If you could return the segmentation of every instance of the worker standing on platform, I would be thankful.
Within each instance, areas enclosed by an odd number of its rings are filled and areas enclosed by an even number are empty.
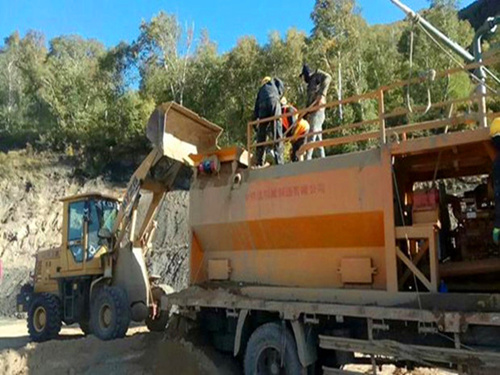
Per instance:
[[[319,69],[312,73],[308,65],[304,64],[300,75],[307,84],[307,107],[312,108],[322,104],[326,104],[326,98],[329,86],[332,79],[331,75]],[[322,108],[311,111],[307,116],[307,120],[310,125],[310,132],[312,133],[321,132],[325,117],[325,108]],[[314,134],[309,138],[308,142],[321,141],[322,139],[322,134]],[[321,159],[325,157],[325,152],[324,147],[319,147]],[[312,149],[307,152],[307,160],[311,160],[313,155],[313,151]]]
[[[495,204],[495,213],[493,235],[493,239],[494,243],[498,245],[500,242],[500,117],[495,118],[490,127],[490,134],[492,142],[496,150],[496,156],[493,162],[492,175],[493,173],[494,200]]]
[[[254,119],[263,119],[268,117],[281,116],[280,98],[283,96],[284,90],[283,82],[278,78],[265,77],[262,81],[256,100],[254,110]],[[282,138],[282,128],[281,119],[277,119],[266,123],[261,123],[257,125],[257,143],[265,142],[268,134],[272,134],[272,139],[275,140]],[[274,156],[276,164],[283,164],[283,142],[278,142],[273,144]],[[258,146],[256,153],[256,162],[257,166],[263,166],[265,159],[265,146]]]
[[[281,109],[283,114],[289,114],[289,116],[284,117],[282,121],[283,127],[284,138],[288,137],[291,135],[293,136],[291,143],[292,147],[291,156],[291,160],[294,162],[299,161],[299,156],[298,158],[297,153],[300,148],[305,142],[305,134],[307,134],[309,130],[309,124],[306,120],[302,118],[298,118],[297,113],[296,115],[297,110],[294,106],[288,103],[286,97],[283,96],[281,100]]]

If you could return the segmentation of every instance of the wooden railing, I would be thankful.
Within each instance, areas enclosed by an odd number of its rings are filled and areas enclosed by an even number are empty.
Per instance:
[[[426,77],[420,77],[396,82],[379,88],[375,91],[320,105],[310,108],[298,110],[295,114],[302,116],[323,108],[327,110],[334,109],[340,106],[359,104],[364,101],[371,100],[376,102],[378,110],[378,117],[354,123],[344,124],[318,132],[311,133],[298,137],[289,136],[264,142],[257,143],[253,141],[254,133],[253,126],[261,126],[284,117],[288,115],[275,116],[249,122],[247,126],[247,148],[250,154],[258,147],[272,146],[276,143],[289,141],[318,134],[323,134],[323,141],[306,143],[299,149],[299,154],[320,147],[329,147],[358,142],[374,140],[379,146],[390,142],[406,140],[417,132],[446,128],[446,132],[455,130],[459,125],[466,125],[471,129],[486,125],[488,120],[500,116],[500,112],[492,112],[484,113],[480,110],[471,113],[453,114],[453,106],[459,104],[468,104],[480,109],[491,95],[498,95],[497,91],[490,93],[494,90],[490,86],[486,96],[481,95],[476,88],[471,96],[432,103],[428,106],[416,105],[411,108],[396,108],[387,113],[385,108],[386,104],[384,98],[391,91],[404,89],[409,85],[432,85],[436,80],[445,78],[458,73],[471,72],[482,67],[500,63],[500,50],[481,63],[474,63],[436,73],[432,82]],[[430,110],[443,109],[451,109],[449,116],[419,122],[407,123],[396,121],[400,117],[405,118],[410,115],[415,116]],[[361,133],[337,136],[344,131],[362,128],[367,126],[371,129],[362,129]],[[391,126],[387,126],[387,121],[391,121]],[[471,81],[478,85],[477,79]]]

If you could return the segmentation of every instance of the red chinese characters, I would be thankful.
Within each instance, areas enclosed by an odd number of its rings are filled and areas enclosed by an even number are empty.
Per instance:
[[[297,198],[311,195],[324,194],[326,193],[326,189],[324,183],[312,183],[308,184],[305,184],[289,186],[266,188],[268,189],[255,190],[248,193],[246,199],[252,201],[262,201],[274,199],[293,198]]]

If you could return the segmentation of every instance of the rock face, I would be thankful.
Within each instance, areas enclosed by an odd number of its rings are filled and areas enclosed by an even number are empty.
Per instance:
[[[0,298],[0,315],[13,315],[15,311],[15,297],[21,286],[29,280],[29,275],[34,269],[34,255],[37,251],[59,245],[61,241],[62,205],[58,200],[63,197],[83,192],[96,191],[121,196],[126,186],[109,184],[100,178],[82,182],[73,177],[73,169],[61,162],[55,156],[31,156],[16,151],[8,154],[0,154],[0,258],[1,263]],[[161,282],[169,284],[178,289],[186,285],[187,279],[188,250],[187,193],[183,192],[167,193],[157,216],[158,228],[155,235],[154,248],[149,258],[151,272],[162,276]]]

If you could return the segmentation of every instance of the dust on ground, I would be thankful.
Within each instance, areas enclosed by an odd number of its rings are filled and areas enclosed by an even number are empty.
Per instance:
[[[77,327],[63,327],[60,339],[42,343],[29,343],[25,321],[2,319],[0,323],[0,368],[4,374],[17,375],[90,374],[94,375],[125,374],[153,374],[172,375],[185,374],[189,375],[238,374],[240,370],[237,363],[209,347],[183,339],[167,338],[166,333],[151,333],[143,326],[130,328],[126,338],[110,341],[101,341],[93,336],[85,337]]]
[[[127,338],[111,341],[101,341],[92,336],[84,337],[77,326],[63,327],[59,339],[43,343],[29,343],[25,320],[0,319],[0,367],[5,374],[14,375],[90,374],[94,375],[125,374],[150,374],[175,375],[179,374],[196,375],[228,374],[242,375],[241,364],[229,355],[222,355],[197,337],[181,338],[173,338],[165,333],[151,333],[143,326],[130,327]],[[421,368],[410,371],[390,365],[385,365],[377,371],[379,375],[450,375],[455,373],[442,370]],[[371,367],[364,365],[347,365],[344,370],[370,374]]]

